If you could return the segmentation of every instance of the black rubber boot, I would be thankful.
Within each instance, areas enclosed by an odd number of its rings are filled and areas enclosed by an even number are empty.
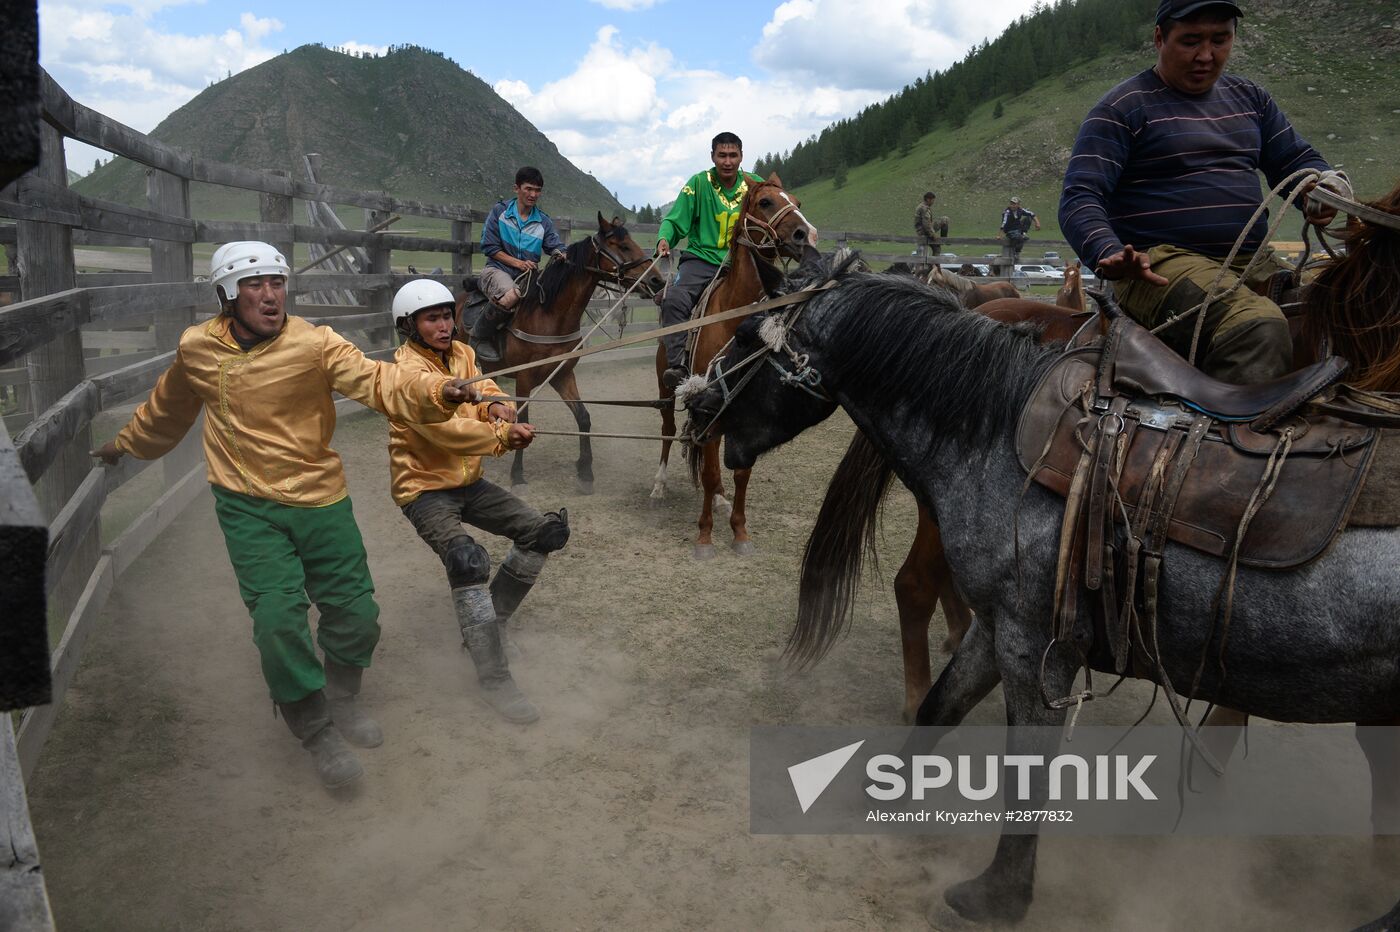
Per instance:
[[[277,707],[291,731],[311,754],[319,777],[323,785],[330,789],[340,788],[363,776],[362,766],[331,719],[329,703],[323,690],[317,690],[300,700],[290,703],[278,703]]]
[[[472,329],[469,341],[475,350],[479,361],[486,362],[499,362],[503,355],[503,346],[502,331],[512,316],[512,312],[493,303],[488,303],[483,309]]]
[[[511,659],[518,659],[521,654],[520,649],[509,636],[509,622],[516,610],[535,584],[547,558],[547,554],[513,546],[498,569],[490,584],[490,593],[505,650]]]
[[[501,630],[496,621],[496,614],[486,587],[481,585],[454,588],[453,594],[464,645],[474,661],[484,700],[509,722],[526,725],[539,719],[539,712],[520,691],[509,671]]]
[[[326,681],[326,692],[332,720],[339,731],[350,743],[359,747],[372,748],[380,746],[383,742],[383,733],[378,723],[367,715],[357,701],[364,668],[343,665],[327,659],[325,663]]]

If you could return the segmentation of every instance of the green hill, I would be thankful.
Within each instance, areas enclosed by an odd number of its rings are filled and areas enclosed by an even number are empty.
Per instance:
[[[322,182],[351,188],[388,191],[400,196],[440,203],[466,203],[483,211],[510,192],[516,168],[527,163],[539,167],[547,179],[543,205],[552,215],[588,217],[597,210],[620,214],[621,207],[603,185],[571,164],[544,135],[480,79],[439,54],[415,47],[399,47],[380,57],[359,57],[308,44],[211,86],[166,118],[150,135],[199,156],[253,168],[289,170],[298,179],[305,178],[301,157],[308,152],[322,153]],[[119,157],[83,178],[74,189],[88,195],[145,206],[145,182],[142,167]],[[196,216],[225,219],[256,218],[257,195],[196,183],[192,192]],[[357,225],[360,217],[341,212],[348,225]]]
[[[1143,44],[1134,52],[1105,54],[1068,67],[1018,95],[999,98],[1004,115],[994,118],[996,100],[979,104],[959,129],[943,122],[917,140],[907,155],[895,154],[849,168],[847,182],[838,190],[830,177],[794,188],[806,214],[822,230],[862,230],[912,235],[913,210],[925,189],[938,192],[937,209],[951,218],[953,236],[992,236],[1009,196],[1020,195],[1027,206],[1039,213],[1045,229],[1031,239],[1060,239],[1055,217],[1063,172],[1082,118],[1109,87],[1154,63],[1150,19],[1142,24]],[[1318,28],[1315,6],[1298,0],[1253,0],[1240,30],[1229,68],[1266,86],[1298,128],[1333,164],[1346,169],[1363,199],[1380,196],[1400,180],[1400,20],[1400,7],[1367,0],[1333,0],[1328,4],[1325,29]],[[1286,222],[1279,237],[1296,241],[1300,224]]]

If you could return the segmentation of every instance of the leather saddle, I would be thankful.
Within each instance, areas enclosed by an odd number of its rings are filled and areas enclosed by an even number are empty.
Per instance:
[[[1375,444],[1376,429],[1327,416],[1304,415],[1308,403],[1326,399],[1347,368],[1344,360],[1333,357],[1272,382],[1237,386],[1207,377],[1131,319],[1115,318],[1106,336],[1089,345],[1069,350],[1046,374],[1022,412],[1016,439],[1018,458],[1037,483],[1066,496],[1081,466],[1094,472],[1082,482],[1105,522],[1127,519],[1143,528],[1157,522],[1167,538],[1221,558],[1235,553],[1244,565],[1280,569],[1298,566],[1318,557],[1342,528],[1366,478]],[[1116,516],[1107,514],[1107,496],[1114,493],[1121,508]],[[1097,535],[1111,540],[1114,532],[1107,525]]]

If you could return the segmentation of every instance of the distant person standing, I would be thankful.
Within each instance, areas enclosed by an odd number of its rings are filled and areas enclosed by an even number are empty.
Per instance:
[[[1042,227],[1036,214],[1028,209],[1022,208],[1020,197],[1012,197],[1003,213],[1000,229],[1012,251],[1012,264],[1019,262],[1022,250],[1027,240],[1031,227],[1038,232]]]
[[[932,209],[937,195],[931,191],[926,191],[921,202],[916,208],[914,219],[914,227],[919,240],[918,256],[922,259],[931,259],[941,254],[942,237],[948,236],[949,218],[945,216],[935,216]]]

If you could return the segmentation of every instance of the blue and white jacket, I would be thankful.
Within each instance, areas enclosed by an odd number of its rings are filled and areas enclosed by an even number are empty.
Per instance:
[[[503,250],[517,259],[539,261],[543,252],[553,253],[567,248],[549,217],[536,206],[528,217],[521,219],[516,199],[498,201],[489,214],[482,229],[481,251],[487,258],[487,265],[515,274],[516,270],[495,258]]]

